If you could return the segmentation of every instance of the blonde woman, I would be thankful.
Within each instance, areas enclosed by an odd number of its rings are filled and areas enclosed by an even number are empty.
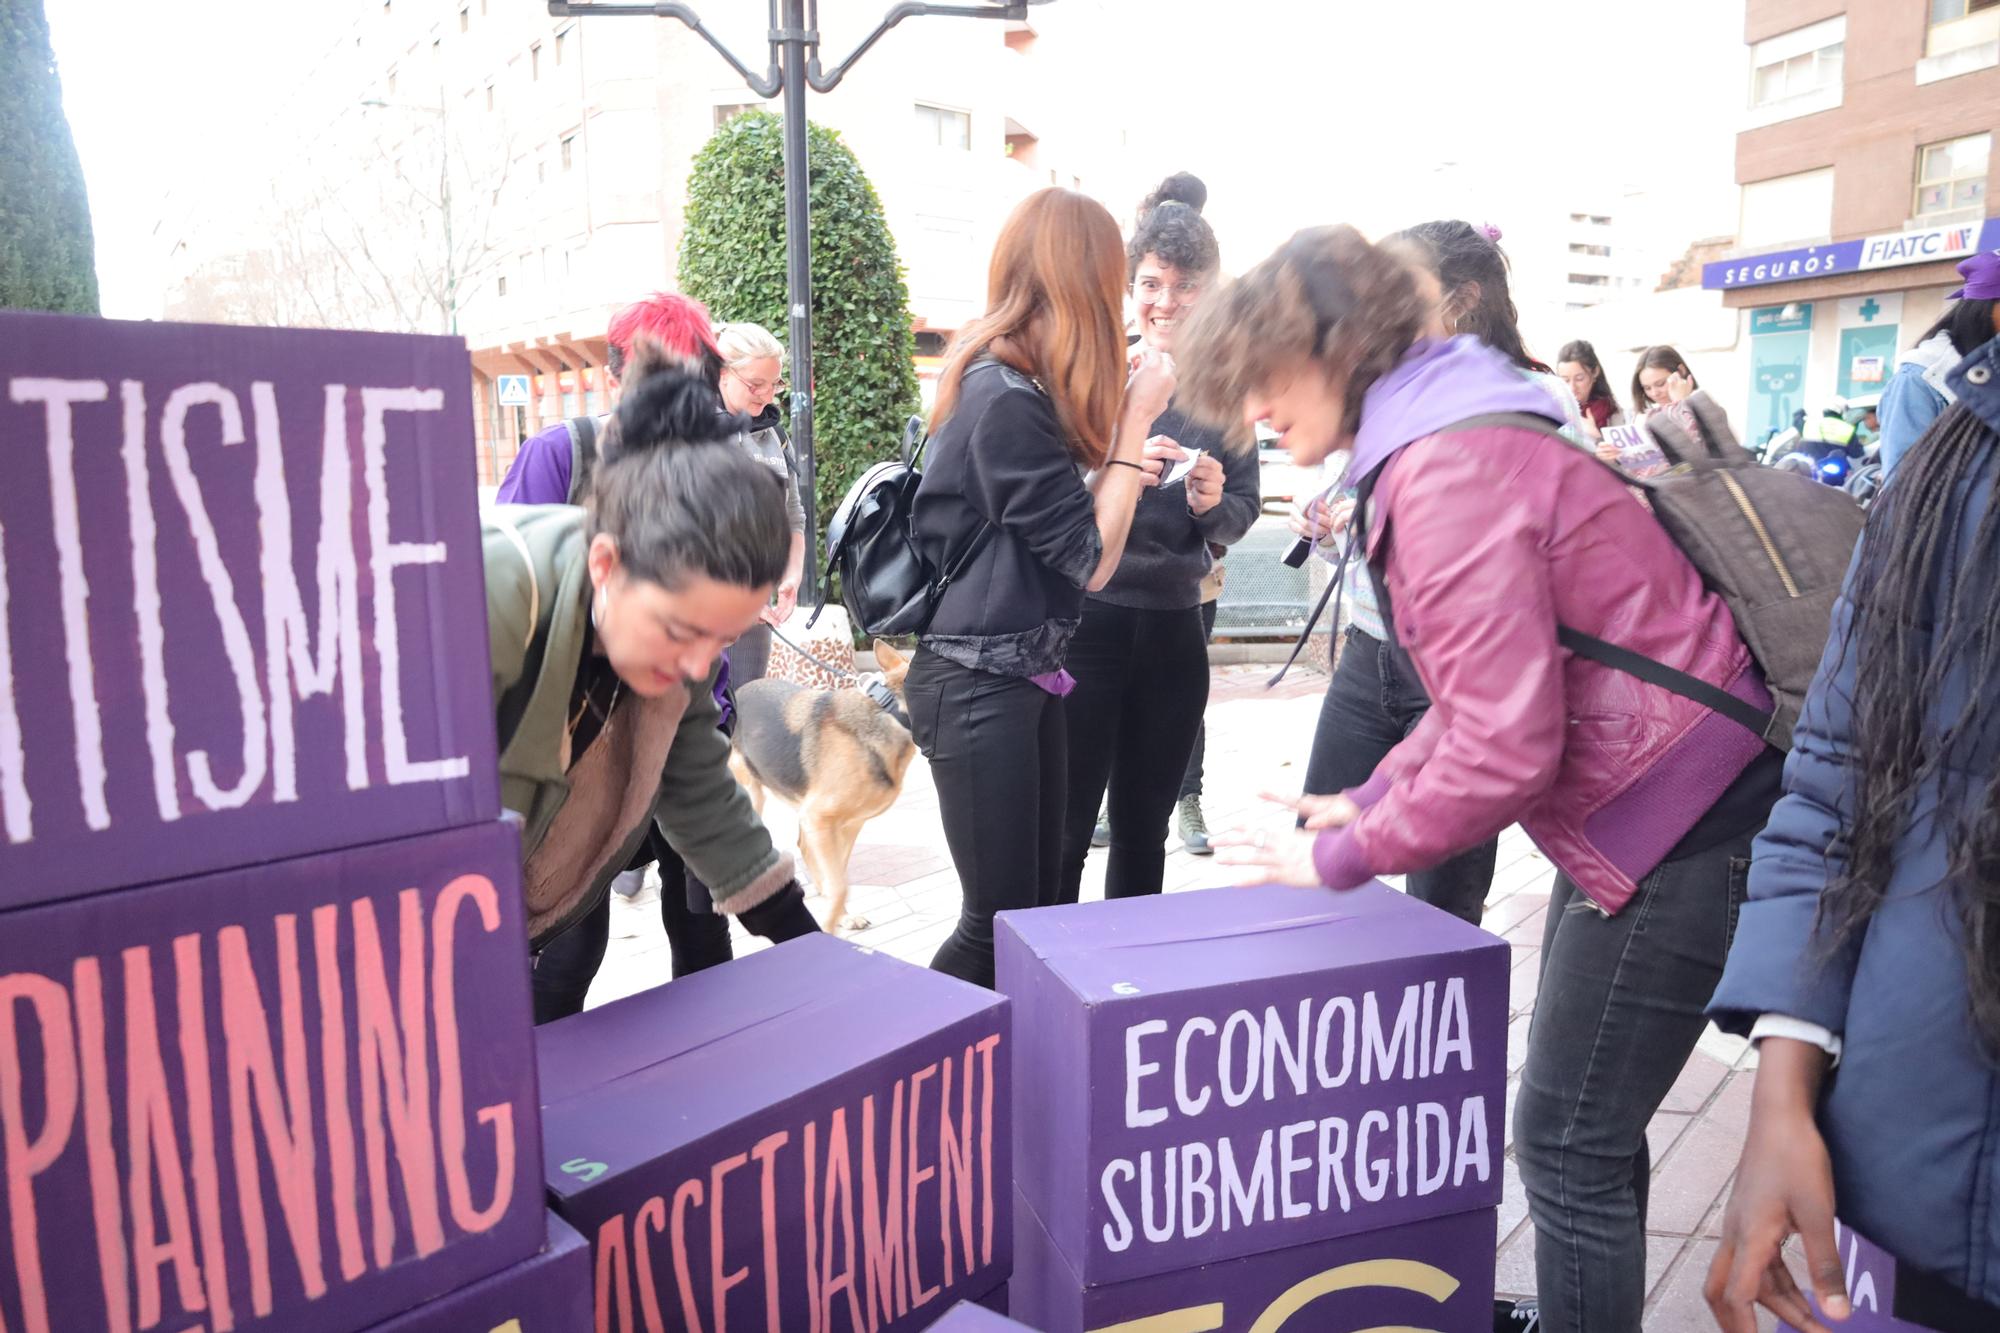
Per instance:
[[[764,613],[761,623],[738,639],[729,651],[731,684],[740,686],[765,675],[771,644],[770,627],[784,624],[795,608],[802,575],[805,543],[804,512],[796,465],[781,423],[782,413],[775,399],[783,389],[784,349],[770,332],[753,322],[718,325],[714,333],[722,364],[719,387],[726,409],[750,417],[750,428],[740,442],[751,455],[780,473],[786,480],[786,499],[791,535],[785,572],[777,587],[774,605]]]

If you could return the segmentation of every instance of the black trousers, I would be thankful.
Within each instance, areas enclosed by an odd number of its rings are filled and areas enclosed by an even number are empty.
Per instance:
[[[1180,799],[1201,795],[1203,790],[1205,747],[1205,706],[1204,721],[1198,724],[1193,745],[1178,793]],[[1205,646],[1212,641],[1220,599],[1203,603],[1200,608]]]
[[[1200,608],[1165,611],[1135,609],[1089,600],[1068,652],[1067,667],[1078,683],[1064,702],[1068,733],[1068,790],[1062,842],[1061,902],[1077,902],[1083,869],[1101,800],[1106,800],[1110,838],[1105,897],[1120,898],[1158,894],[1162,888],[1167,828],[1208,699],[1209,676]]]
[[[999,911],[1049,905],[1056,901],[1066,764],[1062,701],[1029,680],[974,670],[942,658],[920,645],[907,674],[903,690],[915,740],[930,764],[946,840],[962,889],[960,922],[933,959],[932,968],[988,988],[994,984],[994,915]]]
[[[709,888],[689,872],[684,862],[656,833],[650,836],[634,867],[641,866],[657,855],[662,884],[659,906],[671,953],[671,976],[678,978],[732,960],[733,954],[728,918],[714,911]],[[608,946],[611,894],[607,892],[597,907],[562,934],[550,941],[536,958],[532,976],[534,1022],[539,1024],[580,1013]]]
[[[1330,795],[1365,783],[1385,756],[1413,730],[1431,705],[1421,686],[1398,669],[1392,646],[1352,627],[1323,702],[1307,769],[1304,790],[1308,794]],[[1409,894],[1477,926],[1497,862],[1497,838],[1430,869],[1409,874],[1406,881]]]

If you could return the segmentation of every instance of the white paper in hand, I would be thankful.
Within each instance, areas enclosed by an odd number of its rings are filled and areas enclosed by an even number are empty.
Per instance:
[[[1163,460],[1164,465],[1159,484],[1162,488],[1184,480],[1201,454],[1201,450],[1183,448],[1183,458],[1177,462],[1170,462]]]

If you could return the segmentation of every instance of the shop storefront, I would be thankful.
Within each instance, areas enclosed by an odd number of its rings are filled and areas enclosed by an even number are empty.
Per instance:
[[[1956,263],[1981,250],[2000,249],[2000,217],[1928,229],[1906,231],[1723,260],[1705,266],[1702,286],[1722,292],[1725,305],[1748,310],[1749,398],[1742,410],[1746,442],[1757,443],[1790,426],[1799,411],[1815,416],[1836,397],[1862,402],[1883,390],[1902,351],[1915,343],[1946,308],[1948,294],[1960,284]]]

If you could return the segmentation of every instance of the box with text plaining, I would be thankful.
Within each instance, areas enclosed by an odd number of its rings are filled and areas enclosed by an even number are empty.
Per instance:
[[[167,324],[0,312],[0,423],[5,483],[0,485],[0,910],[493,819],[499,802],[467,352],[458,338]]]
[[[1059,1252],[1029,1205],[1017,1198],[1016,1272],[1009,1289],[1013,1316],[1042,1333],[1137,1333],[1141,1330],[1201,1330],[1205,1333],[1380,1333],[1390,1329],[1435,1330],[1439,1333],[1484,1333],[1492,1327],[1497,1211],[1483,1208],[1134,1279],[1086,1284]]]
[[[584,1333],[592,1327],[590,1256],[582,1237],[554,1214],[547,1214],[548,1240],[541,1252],[496,1274],[370,1328],[366,1333]]]
[[[528,982],[515,831],[498,822],[6,913],[0,917],[0,1183],[0,1326],[21,1333],[125,1333],[156,1328],[207,1333],[345,1333],[449,1292],[531,1255],[544,1240]]]
[[[1350,893],[1234,888],[1000,914],[997,931],[999,988],[1016,1003],[1017,1183],[1078,1277],[1093,1284],[1159,1273],[1497,1204],[1500,1197],[1509,949],[1500,939],[1377,884]]]
[[[820,934],[790,942],[538,1030],[546,1178],[554,1206],[593,1246],[598,1331],[772,1327],[800,1333],[870,1333],[926,1327],[959,1299],[995,1290],[1011,1272],[1010,1019],[1001,996]]]

